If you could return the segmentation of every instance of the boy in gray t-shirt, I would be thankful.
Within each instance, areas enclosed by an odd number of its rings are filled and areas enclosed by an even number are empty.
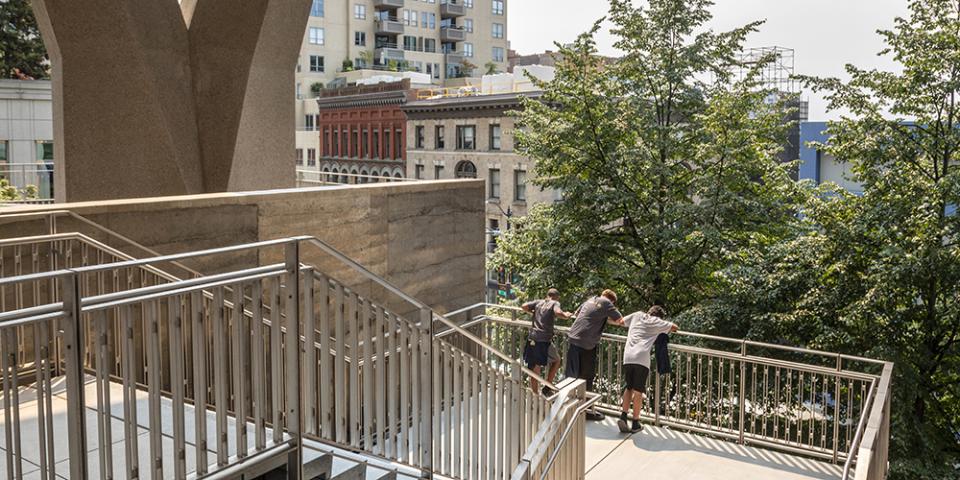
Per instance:
[[[639,420],[650,369],[650,353],[659,335],[677,331],[677,325],[662,318],[666,316],[663,307],[655,305],[650,308],[647,313],[637,312],[628,315],[621,320],[621,325],[628,328],[627,341],[624,348],[623,363],[623,370],[625,386],[622,398],[622,410],[618,424],[619,430],[623,433],[634,433],[643,429]],[[628,426],[628,412],[633,401],[633,418],[632,425]]]
[[[547,366],[546,380],[552,383],[559,368],[560,358],[552,342],[556,317],[569,318],[573,315],[563,310],[560,305],[558,289],[550,288],[544,300],[534,300],[523,304],[521,308],[525,311],[533,314],[532,323],[527,342],[523,352],[523,357],[529,367],[539,376],[543,367]],[[539,382],[531,378],[531,387],[534,393],[539,393]],[[543,390],[544,395],[550,395],[548,387],[544,385]]]

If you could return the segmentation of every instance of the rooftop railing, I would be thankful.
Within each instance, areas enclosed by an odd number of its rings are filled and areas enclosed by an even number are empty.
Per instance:
[[[651,392],[643,410],[644,419],[655,424],[844,464],[844,478],[885,479],[889,430],[889,393],[892,364],[869,358],[788,346],[681,331],[673,335],[669,348],[670,373],[651,375]],[[513,358],[520,358],[531,323],[520,319],[527,315],[517,308],[488,304],[478,304],[447,314],[449,318],[462,319],[461,327]],[[621,362],[626,337],[605,332],[598,347],[598,373],[592,391],[599,395],[598,406],[612,413],[619,413],[622,388]],[[567,351],[567,328],[558,326],[554,341],[559,351]],[[455,345],[462,343],[457,331],[447,331],[437,334]],[[660,367],[653,358],[651,373]]]

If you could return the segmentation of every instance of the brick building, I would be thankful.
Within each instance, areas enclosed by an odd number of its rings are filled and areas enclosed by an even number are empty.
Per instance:
[[[348,183],[342,174],[400,178],[404,176],[406,155],[406,115],[400,108],[415,96],[408,78],[398,82],[351,86],[337,89],[324,90],[317,99],[318,110],[317,123],[319,138],[319,152],[306,151],[305,167],[329,174],[331,180]],[[298,150],[297,157],[299,164],[304,152]]]

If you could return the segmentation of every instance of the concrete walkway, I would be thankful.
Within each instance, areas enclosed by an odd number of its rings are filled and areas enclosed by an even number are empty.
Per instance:
[[[627,436],[618,432],[614,418],[608,416],[603,422],[588,422],[586,452],[587,480],[632,479],[721,480],[807,480],[811,479],[826,480],[840,479],[842,471],[841,466],[764,449],[742,446],[734,443],[647,425],[641,433]]]

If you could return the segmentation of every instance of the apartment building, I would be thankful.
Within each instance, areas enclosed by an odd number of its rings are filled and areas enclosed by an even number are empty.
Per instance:
[[[486,73],[489,62],[499,72],[507,71],[507,0],[314,0],[303,41],[296,76],[296,107],[297,148],[305,151],[309,148],[319,149],[317,130],[318,110],[314,98],[318,96],[318,89],[335,81],[343,85],[349,83],[359,70],[397,71],[406,70],[428,74],[435,85],[441,86],[448,82]]]
[[[28,185],[37,186],[39,197],[46,199],[53,198],[53,172],[54,166],[52,89],[50,80],[0,80],[0,178],[7,179],[12,185],[22,189]]]

